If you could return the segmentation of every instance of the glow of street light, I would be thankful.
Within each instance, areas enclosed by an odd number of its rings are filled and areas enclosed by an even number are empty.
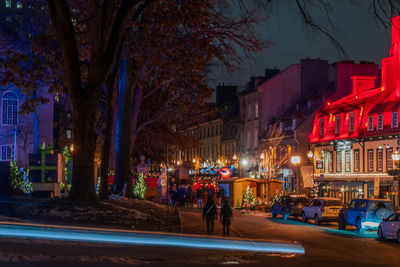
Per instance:
[[[245,166],[249,165],[248,164],[248,161],[245,159],[242,160],[242,165]]]
[[[238,157],[235,153],[233,156],[233,160],[237,160]]]
[[[263,152],[260,156],[260,160],[261,158],[262,160],[266,157],[265,156]]]
[[[181,161],[179,159],[177,162],[177,165],[180,165],[181,163]]]
[[[313,152],[311,151],[309,151],[307,155],[309,157],[307,158],[312,158],[313,156]]]
[[[71,144],[70,149],[71,152],[75,151],[74,150],[74,146],[75,145]]]
[[[395,151],[392,155],[392,157],[393,161],[397,161],[397,163],[400,159],[400,153],[397,151]]]
[[[194,157],[192,161],[194,163],[196,163],[196,159]]]

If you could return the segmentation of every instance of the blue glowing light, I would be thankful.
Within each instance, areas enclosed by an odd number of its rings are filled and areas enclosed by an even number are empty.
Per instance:
[[[251,241],[236,239],[212,238],[187,235],[182,235],[142,232],[125,232],[101,230],[73,229],[62,228],[42,227],[36,226],[0,224],[0,236],[6,237],[29,238],[34,238],[55,240],[93,242],[112,243],[133,245],[156,246],[168,246],[192,248],[210,249],[231,250],[250,251],[254,252],[304,254],[305,250],[300,244],[258,241]]]

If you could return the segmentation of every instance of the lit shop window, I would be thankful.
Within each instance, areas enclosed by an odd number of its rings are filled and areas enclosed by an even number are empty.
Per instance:
[[[397,112],[392,112],[392,128],[397,128],[398,126],[398,112],[396,111]]]
[[[377,130],[382,130],[383,128],[383,114],[381,114],[377,116]]]
[[[374,127],[373,126],[373,116],[369,116],[368,119],[368,131],[373,131]]]
[[[12,3],[11,5],[11,0],[5,0],[5,7],[7,8],[11,8],[11,7]]]

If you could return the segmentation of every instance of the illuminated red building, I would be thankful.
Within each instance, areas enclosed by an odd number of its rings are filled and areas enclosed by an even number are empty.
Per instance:
[[[353,198],[370,197],[391,198],[398,206],[398,187],[396,179],[387,173],[394,168],[391,154],[400,147],[400,132],[398,114],[400,107],[400,15],[392,19],[392,38],[389,56],[382,60],[382,71],[380,76],[376,64],[352,64],[344,62],[337,66],[337,85],[336,92],[315,114],[313,129],[309,139],[314,151],[314,185],[318,187],[320,195],[334,196],[342,198],[347,202]]]

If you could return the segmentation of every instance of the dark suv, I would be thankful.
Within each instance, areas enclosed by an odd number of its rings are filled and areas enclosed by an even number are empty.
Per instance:
[[[282,196],[277,202],[273,204],[272,209],[272,217],[275,218],[278,214],[282,215],[282,217],[285,221],[288,217],[289,216],[300,217],[302,213],[304,207],[308,205],[308,200],[306,197],[302,196]]]
[[[343,231],[346,227],[346,225],[351,225],[356,226],[357,233],[362,233],[366,230],[376,230],[379,224],[382,220],[388,216],[393,213],[393,208],[391,200],[385,199],[353,199],[350,204],[350,205],[340,211],[338,219],[338,228]]]

